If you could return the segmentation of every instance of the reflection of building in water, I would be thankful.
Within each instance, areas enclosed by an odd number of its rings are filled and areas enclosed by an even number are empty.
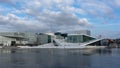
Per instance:
[[[112,50],[110,49],[99,49],[98,48],[97,53],[102,54],[112,54]]]
[[[82,55],[80,51],[78,52],[73,52],[69,50],[70,51],[66,50],[60,51],[62,50],[58,51],[60,50],[56,51],[55,51],[50,55],[50,53],[46,55],[49,55],[49,57],[45,56],[44,55],[44,59],[43,57],[41,61],[45,61],[49,60],[50,61],[46,62],[46,65],[51,67],[49,68],[58,68],[56,67],[65,68],[63,67],[68,68],[90,68],[91,66],[91,57],[90,56],[86,56]]]
[[[65,56],[63,55],[63,57],[62,57],[63,59],[60,60],[62,65],[64,66],[66,65],[67,68],[88,68],[91,67],[91,59],[90,56],[89,57],[87,56],[82,55],[80,52],[73,52],[72,54],[71,53],[66,53],[67,55],[66,55]],[[74,58],[74,59],[73,58]],[[63,61],[64,60],[64,61]],[[66,64],[67,64],[67,65]]]
[[[14,49],[0,49],[0,53],[15,53],[17,51]]]

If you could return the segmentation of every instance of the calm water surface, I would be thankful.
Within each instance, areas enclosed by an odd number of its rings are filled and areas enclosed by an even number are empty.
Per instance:
[[[96,50],[88,49],[90,50],[69,49],[0,49],[0,68],[120,68],[120,49],[118,48],[114,48],[112,49],[102,49]]]

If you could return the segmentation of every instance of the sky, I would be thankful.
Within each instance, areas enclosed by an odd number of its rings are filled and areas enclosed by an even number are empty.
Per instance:
[[[0,0],[0,32],[41,32],[64,32],[78,30],[90,30],[93,36],[98,37],[100,34],[102,37],[111,38],[120,38],[120,0]]]

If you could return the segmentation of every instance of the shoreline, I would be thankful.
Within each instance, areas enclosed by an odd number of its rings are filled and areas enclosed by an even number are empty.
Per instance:
[[[80,46],[75,45],[71,45],[61,46],[54,46],[54,44],[50,43],[51,44],[47,44],[35,46],[8,46],[4,47],[0,46],[0,49],[18,49],[16,48],[21,49],[95,49],[106,48],[106,46],[84,46],[80,45],[82,46],[78,45]]]

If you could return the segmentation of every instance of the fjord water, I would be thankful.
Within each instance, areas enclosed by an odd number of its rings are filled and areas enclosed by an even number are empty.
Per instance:
[[[118,48],[109,49],[105,48],[107,49],[100,49],[96,50],[90,49],[85,50],[73,49],[0,49],[0,68],[119,68],[120,66],[120,49]]]

